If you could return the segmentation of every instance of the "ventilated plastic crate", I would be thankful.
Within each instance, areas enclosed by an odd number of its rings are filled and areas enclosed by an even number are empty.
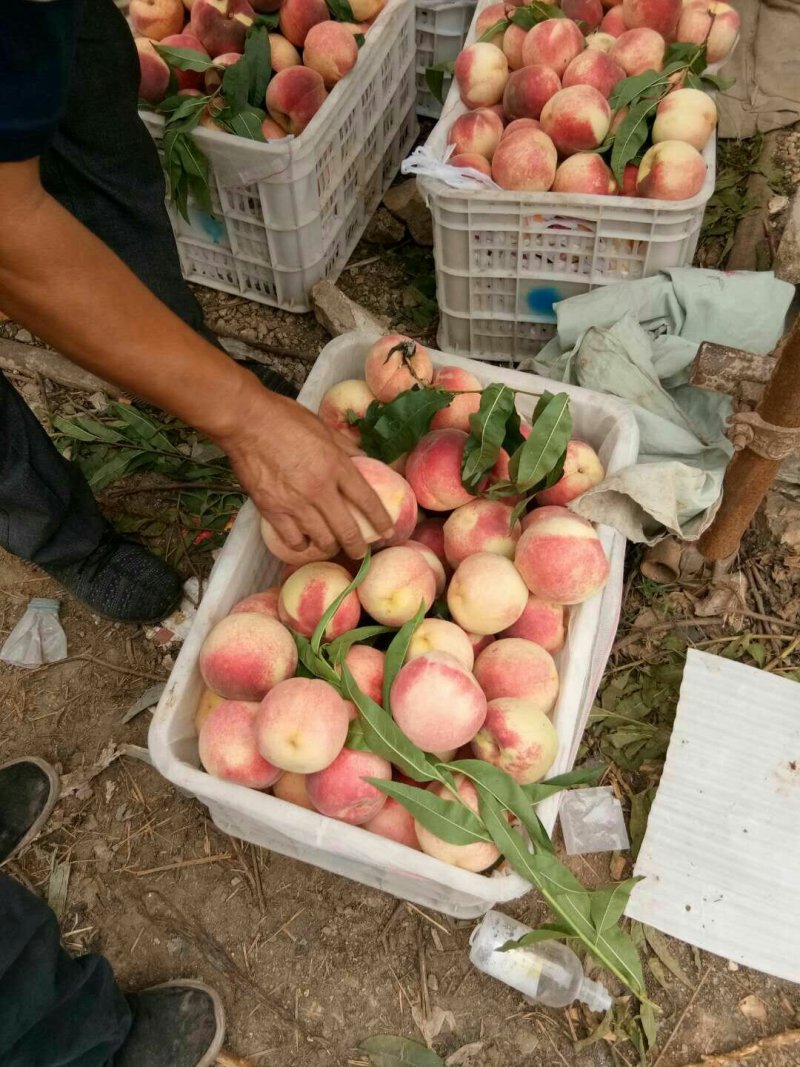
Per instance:
[[[427,68],[438,63],[454,60],[462,48],[475,10],[476,0],[416,0],[416,61],[417,113],[428,118],[438,118],[442,110],[442,106],[429,89],[425,73]],[[451,80],[450,76],[444,75],[443,94],[447,94]]]
[[[428,176],[418,176],[418,184],[432,211],[439,319],[438,345],[445,350],[487,359],[508,360],[534,355],[555,333],[554,303],[602,285],[644,278],[670,267],[690,265],[696,249],[706,204],[714,191],[716,171],[716,142],[712,136],[704,152],[708,173],[702,190],[692,199],[673,202],[632,197],[550,193],[525,193],[486,188],[456,189]],[[442,115],[426,144],[438,159],[444,154],[449,126],[465,110],[454,84],[448,95]],[[475,40],[475,18],[466,42]],[[479,0],[476,15],[492,0]]]
[[[298,313],[309,310],[309,291],[318,280],[338,277],[417,134],[413,6],[406,0],[390,0],[368,34],[354,70],[337,84],[302,135],[264,143],[199,127],[192,135],[209,160],[213,217],[190,202],[188,224],[170,203],[168,207],[176,237],[183,273],[188,280]],[[159,147],[163,136],[163,119],[150,111],[141,114]]]

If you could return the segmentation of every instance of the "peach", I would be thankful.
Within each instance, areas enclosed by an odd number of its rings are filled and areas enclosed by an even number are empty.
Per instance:
[[[411,742],[427,752],[443,752],[455,749],[473,738],[483,722],[486,714],[486,698],[475,678],[456,657],[445,651],[432,651],[412,658],[398,672],[391,689],[391,710],[396,723]]]
[[[525,609],[517,621],[501,633],[501,638],[520,638],[530,642],[534,642],[553,656],[563,648],[566,637],[566,611],[563,605],[534,596],[530,594]]]
[[[497,640],[478,656],[474,668],[475,677],[489,701],[504,697],[520,698],[531,702],[544,713],[551,712],[558,696],[559,680],[556,666],[550,653],[536,643],[525,639],[511,637]]]
[[[145,37],[153,40],[160,41],[167,36],[179,34],[184,25],[185,11],[182,0],[131,0],[129,7],[129,18],[135,36]]]
[[[262,592],[253,594],[241,600],[231,609],[229,614],[250,613],[261,613],[278,620],[278,605],[280,590],[280,586],[273,586]]]
[[[375,19],[381,12],[385,4],[385,0],[351,0],[350,5],[354,18],[357,23],[368,23]]]
[[[515,564],[530,592],[541,598],[564,604],[578,604],[592,597],[604,587],[608,579],[609,565],[599,537],[590,523],[564,507],[546,506],[531,512],[528,524],[517,545]]]
[[[585,46],[583,35],[575,23],[568,19],[547,19],[532,27],[527,33],[522,52],[524,65],[542,65],[552,68],[560,80],[571,61],[584,50]]]
[[[483,9],[478,16],[476,24],[476,39],[480,39],[488,30],[498,22],[507,20],[506,12],[504,3],[494,3]],[[502,44],[504,31],[500,30],[493,35],[487,42],[498,48],[502,48]]]
[[[600,0],[561,0],[561,8],[567,18],[584,25],[580,27],[585,35],[597,29],[603,17],[603,7]]]
[[[638,196],[637,186],[639,167],[635,164],[630,163],[626,165],[623,175],[622,187],[620,191],[620,195],[629,196]]]
[[[664,64],[666,41],[656,30],[642,27],[628,30],[619,36],[609,55],[623,68],[627,76],[639,75],[647,70],[662,71]]]
[[[277,73],[292,66],[299,66],[302,62],[298,49],[280,34],[270,33],[269,38],[272,70]]]
[[[480,841],[464,845],[453,845],[440,838],[417,821],[415,827],[420,848],[423,852],[446,863],[468,871],[479,872],[489,867],[499,859],[500,854],[494,843]],[[474,813],[478,812],[479,804],[477,791],[471,781],[460,775],[455,775],[456,789],[462,802]],[[430,791],[449,803],[455,804],[459,803],[445,785],[436,783],[429,787]]]
[[[495,635],[486,635],[466,632],[472,646],[473,654],[475,658],[486,648],[496,640]]]
[[[470,433],[470,415],[479,411],[482,387],[480,381],[473,374],[458,367],[441,367],[434,372],[433,383],[435,387],[458,393],[448,407],[435,413],[430,424],[430,430],[453,428]],[[464,118],[481,113],[474,112]]]
[[[204,86],[207,93],[212,93],[221,85],[225,69],[236,64],[242,57],[241,53],[237,52],[224,53],[214,58],[214,67],[208,69],[204,75]]]
[[[330,14],[325,0],[283,0],[280,10],[279,21],[279,28],[282,35],[293,45],[299,48],[303,46],[307,35],[312,26],[330,19]]]
[[[280,622],[263,613],[247,613],[243,612],[222,618],[208,634],[200,650],[198,662],[200,672],[207,686],[225,698],[235,700],[259,700],[276,685],[293,675],[297,666],[297,650],[291,634]]]
[[[442,595],[445,589],[447,581],[447,575],[445,567],[435,552],[426,545],[413,539],[411,539],[403,543],[403,547],[413,548],[421,554],[428,564],[433,574],[435,582],[435,595],[437,598]]]
[[[256,719],[256,739],[259,751],[269,761],[284,770],[305,775],[321,770],[333,762],[345,743],[350,720],[348,705],[331,685],[319,679],[298,677],[285,680],[274,687],[261,702]]]
[[[506,30],[503,36],[502,49],[506,57],[510,71],[521,69],[524,65],[523,54],[523,46],[528,31],[513,22]]]
[[[563,78],[563,87],[568,87],[581,84],[592,86],[608,99],[614,87],[626,77],[626,72],[614,58],[602,51],[587,48],[587,50],[573,60],[568,67]]]
[[[235,52],[243,53],[247,31],[254,21],[255,11],[246,0],[194,0],[189,31],[199,39],[212,57]]]
[[[452,125],[448,133],[447,143],[454,145],[454,155],[475,154],[483,156],[485,160],[490,161],[503,133],[503,121],[490,109],[479,109],[459,116]],[[463,375],[467,373],[457,368],[444,368],[450,371],[454,370]],[[435,372],[434,383],[437,375],[442,372]]]
[[[705,161],[697,149],[683,141],[671,140],[653,145],[645,154],[640,165],[637,180],[637,192],[640,197],[667,200],[684,200],[695,196],[701,191],[705,182],[707,169]]]
[[[353,645],[346,654],[344,660],[358,688],[367,696],[379,705],[383,705],[383,681],[385,661],[385,654],[379,650],[367,645]],[[357,709],[352,702],[346,701],[351,720],[357,717]]]
[[[262,790],[274,785],[282,771],[261,755],[257,747],[256,722],[259,707],[258,703],[235,700],[226,700],[215,707],[200,728],[198,743],[200,759],[206,771],[213,776],[250,788]]]
[[[495,634],[513,624],[522,613],[527,602],[528,593],[523,580],[512,562],[504,556],[487,552],[480,552],[466,558],[458,567],[450,583],[447,596],[448,607],[455,622],[468,632],[480,634]]]
[[[410,338],[397,334],[391,334],[382,338],[371,347],[365,360],[365,379],[376,398],[383,403],[389,403],[401,393],[418,385],[423,386],[432,384],[433,366],[426,349]]]
[[[375,621],[383,625],[399,627],[413,618],[423,601],[426,613],[434,602],[436,584],[433,571],[425,558],[417,549],[399,546],[385,549],[373,556],[368,573],[356,592],[362,606]]]
[[[652,132],[652,139],[655,144],[672,140],[684,141],[701,151],[715,130],[717,122],[717,108],[712,98],[705,92],[690,88],[684,88],[669,93],[658,106]]]
[[[536,499],[539,504],[550,505],[566,505],[590,488],[602,482],[605,476],[605,471],[594,449],[584,441],[573,439],[568,442],[562,477],[553,486],[538,493]]]
[[[622,7],[625,22],[629,29],[633,29],[645,27],[654,30],[667,40],[674,40],[678,25],[682,4],[681,0],[623,0]]]
[[[557,163],[557,152],[552,140],[541,130],[526,129],[518,131],[502,139],[492,162],[492,176],[496,183],[505,189],[522,191],[541,192],[549,190],[554,179]]]
[[[305,775],[292,772],[283,772],[273,788],[273,795],[282,800],[312,811],[316,811],[308,796],[305,781]]]
[[[361,825],[373,819],[382,809],[387,799],[386,795],[365,779],[372,778],[391,780],[391,765],[384,759],[370,752],[343,748],[331,764],[318,772],[307,775],[306,786],[309,798],[317,811],[324,815],[355,825]]]
[[[564,160],[558,167],[552,188],[554,192],[608,195],[616,191],[616,183],[612,173],[602,157],[595,153],[578,153]]]
[[[365,540],[378,548],[397,545],[406,541],[411,535],[416,525],[418,516],[418,506],[412,487],[404,477],[379,460],[364,456],[352,456],[351,460],[365,480],[379,497],[393,524],[392,532],[382,539],[377,540],[377,533],[362,513],[355,507],[351,508],[354,517]]]
[[[163,99],[168,89],[170,80],[170,70],[166,62],[156,51],[152,41],[146,37],[140,37],[135,39],[135,44],[138,55],[140,70],[139,97],[155,105]]]
[[[623,0],[601,0],[603,8],[606,10],[613,8],[617,6],[621,6]]]
[[[204,687],[195,712],[194,723],[196,732],[199,734],[201,727],[217,705],[223,702],[224,698],[215,693],[207,687]]]
[[[444,652],[450,654],[468,671],[472,671],[475,657],[470,639],[466,633],[454,623],[439,618],[427,618],[422,621],[411,639],[406,656],[406,663],[430,652]]]
[[[330,90],[338,81],[352,70],[358,58],[358,47],[352,33],[336,21],[328,20],[314,24],[308,31],[303,47],[303,64],[316,71],[322,76],[325,87]]]
[[[393,797],[387,797],[386,802],[378,813],[362,825],[364,829],[414,849],[419,849],[419,843],[417,837],[414,818],[408,810]]]
[[[600,25],[600,31],[616,38],[618,38],[626,32],[628,28],[625,21],[623,11],[621,5],[618,7],[613,7],[606,12]]]
[[[516,543],[521,533],[521,525],[517,522],[511,525],[509,508],[500,501],[482,498],[470,502],[453,511],[444,524],[444,547],[449,564],[455,568],[469,556],[479,552],[497,553],[513,560]]]
[[[678,41],[700,44],[705,42],[707,50],[707,61],[711,64],[724,60],[731,52],[739,35],[740,25],[740,16],[732,6],[719,0],[691,0],[682,8],[677,30]]]
[[[448,567],[444,549],[444,519],[436,518],[427,518],[419,522],[413,533],[413,539],[416,543],[421,544],[430,549],[437,556],[446,572]]]
[[[347,437],[356,445],[360,445],[360,431],[348,420],[348,415],[353,415],[359,418],[363,418],[369,406],[375,398],[366,381],[357,379],[347,379],[333,385],[323,396],[318,412],[319,418],[331,429]]]
[[[406,476],[420,505],[432,511],[450,511],[474,498],[461,483],[461,470],[464,451],[468,438],[468,434],[456,429],[433,430],[423,436],[408,457]]]
[[[586,49],[592,51],[598,51],[602,53],[609,53],[615,42],[616,37],[609,33],[599,31],[589,35],[586,39]]]
[[[318,562],[303,565],[286,580],[281,589],[279,600],[279,614],[282,622],[298,633],[310,637],[327,609],[351,582],[351,576],[345,568],[330,562]],[[325,630],[325,639],[331,640],[356,627],[360,617],[360,604],[355,591],[351,591],[337,610]]]
[[[322,77],[318,72],[304,66],[291,66],[275,74],[268,86],[266,96],[266,104],[270,117],[285,131],[296,136],[300,135],[313,118],[326,99],[327,94]]]
[[[509,122],[508,126],[504,129],[503,138],[524,130],[533,131],[541,131],[541,125],[538,120],[527,118],[521,118]]]
[[[162,46],[186,49],[198,52],[203,57],[208,57],[207,52],[197,37],[190,33],[178,33],[162,38],[160,42]],[[175,69],[175,75],[179,91],[189,89],[200,89],[203,84],[203,74],[200,72]]]
[[[542,128],[551,138],[561,155],[569,155],[576,152],[593,150],[603,142],[609,130],[611,113],[607,100],[596,88],[588,85],[576,85],[563,89],[548,101],[541,114]]]
[[[498,104],[502,99],[508,76],[508,63],[503,52],[492,44],[478,42],[470,45],[461,51],[454,63],[454,73],[459,89],[462,102],[470,109],[476,109]]]
[[[561,84],[559,77],[551,68],[540,64],[532,64],[511,73],[505,88],[503,99],[503,105],[506,113],[511,119],[528,118],[538,119],[546,102],[560,90]]]
[[[344,22],[340,24],[345,27],[354,35],[362,35],[366,36],[370,28],[370,23]]]
[[[286,544],[272,525],[266,518],[262,517],[260,524],[261,536],[267,548],[275,557],[294,569],[306,563],[322,561],[330,558],[334,553],[327,555],[314,544],[310,543],[307,547],[298,551],[293,549]],[[282,580],[289,576],[290,571],[282,575]]]
[[[461,153],[459,154],[453,154],[447,161],[448,165],[456,168],[473,170],[488,177],[491,177],[491,166],[485,157],[476,153]]]
[[[499,698],[489,702],[487,716],[484,726],[471,743],[475,755],[500,768],[522,785],[534,783],[544,778],[555,760],[559,748],[558,736],[550,719],[531,702],[520,698]]]

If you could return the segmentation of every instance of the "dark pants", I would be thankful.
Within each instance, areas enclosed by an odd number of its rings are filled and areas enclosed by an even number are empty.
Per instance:
[[[126,22],[111,0],[84,0],[84,13],[67,110],[56,137],[41,162],[43,185],[58,201],[108,245],[169,308],[209,339],[199,305],[181,274],[176,248],[164,204],[164,181],[156,150],[137,114],[139,71],[137,54]],[[0,374],[0,546],[21,557],[44,565],[75,563],[95,549],[108,528],[81,474],[61,456],[13,387]]]

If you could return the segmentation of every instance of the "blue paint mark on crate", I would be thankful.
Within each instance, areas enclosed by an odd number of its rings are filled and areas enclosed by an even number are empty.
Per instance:
[[[528,291],[527,302],[531,311],[540,316],[546,321],[557,321],[553,305],[563,299],[563,295],[557,288],[550,286],[542,286]]]
[[[205,212],[196,211],[195,215],[197,220],[207,236],[215,243],[219,244],[225,236],[225,231],[222,222],[216,217]]]

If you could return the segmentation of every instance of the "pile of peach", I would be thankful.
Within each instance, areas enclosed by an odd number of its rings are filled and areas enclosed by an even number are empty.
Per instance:
[[[507,190],[637,196],[665,200],[682,200],[695,196],[703,187],[707,170],[701,152],[716,126],[717,112],[713,99],[701,90],[681,87],[686,76],[674,75],[674,88],[657,104],[650,133],[652,143],[638,166],[629,163],[620,187],[603,157],[596,151],[626,118],[627,107],[613,112],[608,100],[617,84],[628,77],[664,69],[668,42],[706,43],[708,63],[722,61],[737,41],[740,17],[731,6],[718,0],[604,0],[561,0],[560,6],[568,17],[548,19],[526,30],[512,22],[504,31],[465,47],[454,63],[462,103],[470,110],[455,120],[447,137],[453,148],[450,164],[479,171]],[[485,7],[476,21],[478,38],[514,12],[514,0]]]
[[[375,398],[387,403],[409,388],[432,384],[461,394],[434,417],[432,429],[393,467],[363,455],[353,459],[394,520],[391,535],[382,539],[358,516],[374,551],[365,578],[343,598],[323,637],[328,642],[370,622],[397,629],[414,618],[422,603],[426,613],[410,641],[405,659],[391,684],[388,708],[404,735],[420,749],[446,761],[457,755],[487,760],[523,784],[541,781],[555,761],[559,743],[551,718],[560,688],[555,657],[565,644],[568,608],[596,595],[608,579],[608,563],[594,527],[564,506],[605,476],[592,447],[578,440],[569,443],[562,479],[543,493],[522,521],[512,522],[513,503],[473,496],[461,484],[461,465],[472,413],[479,409],[481,382],[458,366],[434,369],[427,353],[419,344],[408,362],[392,351],[404,339],[395,335],[375,343],[366,360],[365,379],[342,381],[326,393],[318,413],[328,426],[359,440],[347,414],[362,415]],[[246,598],[211,630],[198,659],[206,689],[197,712],[200,759],[209,773],[350,823],[471,871],[484,870],[499,858],[494,844],[451,845],[426,830],[401,804],[364,779],[391,779],[394,768],[380,756],[345,745],[356,708],[336,686],[318,678],[299,677],[295,634],[309,639],[328,608],[347,590],[358,564],[344,558],[320,560],[313,549],[300,555],[287,548],[265,520],[261,527],[267,547],[285,562],[281,584]],[[382,706],[385,654],[376,646],[355,643],[343,659],[360,691]],[[477,797],[470,781],[458,776],[460,799],[477,811]],[[508,457],[502,454],[495,475],[507,473]]]
[[[246,34],[258,13],[279,13],[279,33],[269,33],[272,75],[266,94],[265,107],[268,114],[260,127],[266,141],[301,134],[324,102],[330,89],[355,66],[358,56],[357,35],[366,34],[383,7],[386,0],[350,0],[355,23],[334,22],[325,0],[131,0],[129,14],[140,62],[140,97],[156,106],[169,91],[170,69],[153,44],[193,50],[215,61],[215,67],[204,72],[176,71],[180,95],[198,96],[213,92],[219,87],[223,70],[239,61],[244,50]],[[204,112],[200,125],[226,132],[215,120],[213,107]]]

